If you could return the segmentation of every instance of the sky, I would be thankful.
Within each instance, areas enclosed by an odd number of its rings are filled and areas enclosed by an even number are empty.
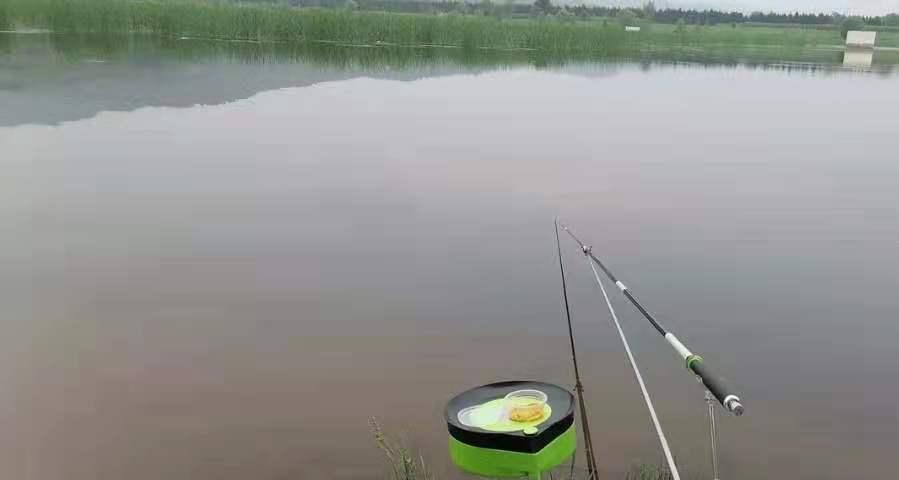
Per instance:
[[[717,0],[723,4],[731,4],[741,10],[786,11],[804,11],[829,13],[833,11],[844,13],[863,15],[878,15],[893,12],[899,12],[899,0]]]
[[[888,13],[899,13],[899,0],[655,0],[657,7],[688,8],[712,8],[726,10],[735,10],[749,12],[756,10],[763,11],[788,12],[798,11],[803,12],[826,13],[837,12],[855,15],[880,15]],[[638,5],[646,2],[640,0],[610,0],[610,4],[621,5]]]

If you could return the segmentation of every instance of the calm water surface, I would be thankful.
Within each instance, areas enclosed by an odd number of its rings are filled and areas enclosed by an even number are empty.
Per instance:
[[[551,223],[559,214],[579,232],[654,312],[744,393],[747,416],[721,419],[722,470],[728,480],[886,478],[899,470],[899,348],[899,206],[899,76],[811,66],[757,66],[623,61],[552,66],[517,61],[474,64],[441,59],[334,62],[182,56],[139,50],[70,52],[46,42],[8,42],[0,54],[0,299],[0,472],[5,479],[73,480],[382,478],[382,460],[367,431],[371,415],[423,452],[443,478],[456,478],[445,453],[444,401],[461,389],[500,379],[529,378],[572,384]],[[619,342],[573,243],[564,243],[572,304],[599,461],[609,475],[662,457]],[[695,478],[709,478],[703,393],[638,313],[616,296],[619,312],[682,468]]]

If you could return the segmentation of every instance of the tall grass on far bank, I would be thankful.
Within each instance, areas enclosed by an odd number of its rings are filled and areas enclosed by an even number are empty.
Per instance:
[[[297,41],[320,41],[351,44],[443,45],[467,48],[540,49],[555,51],[593,50],[622,44],[626,34],[618,29],[546,21],[502,21],[495,18],[463,15],[428,15],[373,12],[357,12],[260,4],[253,5],[191,0],[0,0],[8,12],[6,21],[33,28],[46,28],[58,33],[119,33],[146,32],[177,37],[185,36],[235,40],[292,42]]]
[[[0,0],[0,30],[6,30],[12,28],[12,21],[9,10],[8,0]]]
[[[561,21],[549,18],[504,20],[492,17],[469,15],[441,15],[364,12],[332,9],[300,8],[269,4],[241,4],[206,0],[0,0],[0,22],[9,25],[49,29],[57,33],[94,33],[113,34],[143,32],[175,37],[183,36],[233,40],[289,42],[307,41],[362,45],[390,44],[408,46],[440,45],[465,48],[524,49],[571,53],[602,52],[611,53],[647,45],[673,46],[716,45],[730,46],[759,45],[796,47],[839,43],[839,38],[833,32],[806,30],[703,27],[677,31],[657,24],[638,33],[626,33],[620,24],[584,21]]]

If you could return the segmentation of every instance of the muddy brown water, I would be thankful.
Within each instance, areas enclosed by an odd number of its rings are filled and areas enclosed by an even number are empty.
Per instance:
[[[165,59],[146,53],[73,55],[20,43],[5,50],[0,85],[0,266],[0,471],[3,477],[34,480],[383,478],[384,465],[368,431],[369,416],[419,450],[443,478],[458,478],[447,460],[442,408],[452,393],[482,383],[519,377],[572,385],[551,220],[561,214],[660,319],[744,393],[747,415],[721,418],[722,478],[888,478],[899,469],[899,348],[899,210],[899,76],[828,68],[622,61],[554,66],[419,63],[398,68],[293,62]],[[564,247],[575,326],[600,465],[610,479],[636,464],[662,461],[645,408],[582,257],[568,241]],[[616,305],[681,466],[690,478],[709,478],[703,392],[646,322],[618,296]]]

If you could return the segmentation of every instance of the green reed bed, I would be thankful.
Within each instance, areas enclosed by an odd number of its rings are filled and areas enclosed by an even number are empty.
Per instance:
[[[446,15],[442,16],[297,8],[273,5],[244,5],[209,1],[167,0],[0,0],[4,13],[5,22],[29,27],[46,28],[58,33],[113,33],[150,32],[164,35],[259,41],[325,41],[352,44],[442,45],[471,48],[528,48],[554,50],[577,50],[598,49],[621,42],[625,33],[616,28],[605,28],[589,25],[574,25],[551,21],[502,21],[494,18]]]
[[[173,37],[183,36],[235,40],[289,42],[310,41],[360,45],[390,44],[407,46],[438,45],[477,49],[531,49],[552,52],[609,52],[623,51],[646,45],[692,46],[697,45],[776,45],[807,46],[840,43],[836,32],[798,29],[783,29],[710,27],[678,29],[672,26],[652,25],[638,33],[626,33],[621,25],[615,23],[583,22],[566,22],[554,19],[529,19],[507,20],[471,15],[437,15],[364,12],[197,0],[0,0],[0,25],[50,29],[58,33],[121,33],[144,32]]]

